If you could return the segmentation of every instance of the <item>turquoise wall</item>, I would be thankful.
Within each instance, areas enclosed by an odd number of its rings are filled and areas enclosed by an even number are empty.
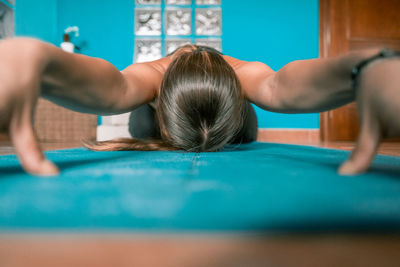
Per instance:
[[[57,1],[53,0],[40,0],[36,1],[28,0],[15,0],[15,27],[16,35],[30,36],[34,37],[53,43],[57,40]]]
[[[301,1],[295,0],[273,1],[245,0],[222,0],[223,14],[223,52],[237,58],[250,61],[260,61],[268,65],[276,71],[289,62],[296,60],[318,57],[318,0],[305,0]],[[319,128],[319,114],[303,114],[293,115],[272,113],[256,108],[260,128]]]
[[[294,0],[272,1],[247,0],[244,5],[244,0],[222,0],[223,16],[223,52],[237,58],[250,61],[260,61],[265,63],[276,71],[290,61],[318,57],[318,0],[310,0],[298,1]],[[131,64],[133,56],[133,30],[134,0],[87,0],[83,1],[79,0],[16,0],[16,35],[31,35],[58,45],[62,40],[62,31],[69,26],[80,26],[80,36],[73,41],[82,48],[82,53],[91,56],[104,58],[114,64],[118,69],[122,69]],[[319,128],[319,114],[306,114],[292,115],[267,112],[256,108],[260,128]]]
[[[73,41],[82,48],[82,53],[91,56],[100,57],[109,61],[121,70],[133,63],[133,36],[134,28],[133,24],[134,4],[134,0],[121,0],[113,1],[109,0],[105,1],[93,0],[58,0],[58,34],[61,42],[62,33],[65,28],[69,26],[78,26],[80,29],[80,36]]]

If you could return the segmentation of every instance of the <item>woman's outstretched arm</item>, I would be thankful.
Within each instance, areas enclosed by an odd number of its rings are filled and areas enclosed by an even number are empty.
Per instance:
[[[332,109],[346,104],[355,100],[355,95],[351,83],[351,73],[352,69],[356,64],[365,59],[378,53],[379,49],[371,49],[362,51],[354,52],[341,56],[332,58],[301,60],[292,62],[284,66],[277,72],[272,71],[269,67],[259,62],[250,62],[245,64],[237,70],[239,77],[243,76],[242,83],[243,89],[247,97],[258,106],[266,110],[284,113],[297,113],[320,112]]]
[[[23,167],[29,173],[41,175],[52,175],[58,173],[57,167],[45,158],[38,144],[32,123],[33,114],[38,97],[42,96],[60,105],[76,111],[98,114],[113,114],[125,112],[151,100],[154,96],[158,88],[162,70],[161,63],[155,62],[148,64],[135,64],[120,72],[111,64],[104,60],[76,54],[67,53],[52,45],[35,39],[27,38],[15,38],[0,41],[0,131],[8,133]]]
[[[360,131],[355,148],[349,158],[339,169],[339,173],[349,175],[362,173],[368,169],[377,151],[381,138],[400,136],[400,121],[398,117],[400,113],[400,53],[388,53],[396,56],[386,56],[384,60],[381,52],[378,57],[378,49],[359,51],[335,58],[298,61],[290,63],[276,73],[260,63],[252,63],[253,72],[247,75],[253,74],[253,79],[248,82],[244,81],[244,89],[250,100],[265,109],[274,111],[292,113],[325,111],[342,105],[355,100],[359,111]],[[375,60],[364,68],[358,75],[357,88],[353,88],[351,74],[354,67],[365,60],[372,57],[380,60]]]
[[[162,64],[157,61],[132,65],[120,72],[110,63],[100,58],[96,58],[78,54],[67,53],[56,47],[46,43],[41,43],[41,52],[45,54],[44,58],[46,66],[41,75],[41,96],[55,103],[75,111],[104,115],[116,114],[130,111],[143,104],[150,102],[154,97],[160,85],[163,74]]]

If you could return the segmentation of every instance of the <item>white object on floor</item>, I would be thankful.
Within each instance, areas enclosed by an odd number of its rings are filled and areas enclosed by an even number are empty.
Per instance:
[[[97,141],[102,141],[109,140],[117,138],[131,138],[131,135],[129,134],[128,125],[101,125],[97,127]]]
[[[117,115],[107,116],[102,116],[102,125],[128,125],[130,112],[121,114]]]

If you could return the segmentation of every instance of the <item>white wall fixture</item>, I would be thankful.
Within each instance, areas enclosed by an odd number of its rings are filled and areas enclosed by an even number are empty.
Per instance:
[[[79,35],[79,27],[75,26],[69,26],[71,27],[67,27],[64,31],[63,41],[60,45],[60,46],[64,51],[68,52],[73,53],[75,49],[75,45],[70,41],[70,34],[75,33],[75,37],[78,37]]]
[[[14,36],[14,10],[6,5],[5,3],[0,2],[0,39],[1,39]]]

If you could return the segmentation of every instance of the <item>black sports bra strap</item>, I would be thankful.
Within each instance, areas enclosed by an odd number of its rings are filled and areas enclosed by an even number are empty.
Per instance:
[[[395,51],[388,49],[382,49],[378,54],[364,60],[357,64],[352,70],[351,76],[352,86],[355,91],[357,89],[358,81],[361,72],[367,65],[376,60],[384,58],[396,57],[400,57],[400,51]]]

